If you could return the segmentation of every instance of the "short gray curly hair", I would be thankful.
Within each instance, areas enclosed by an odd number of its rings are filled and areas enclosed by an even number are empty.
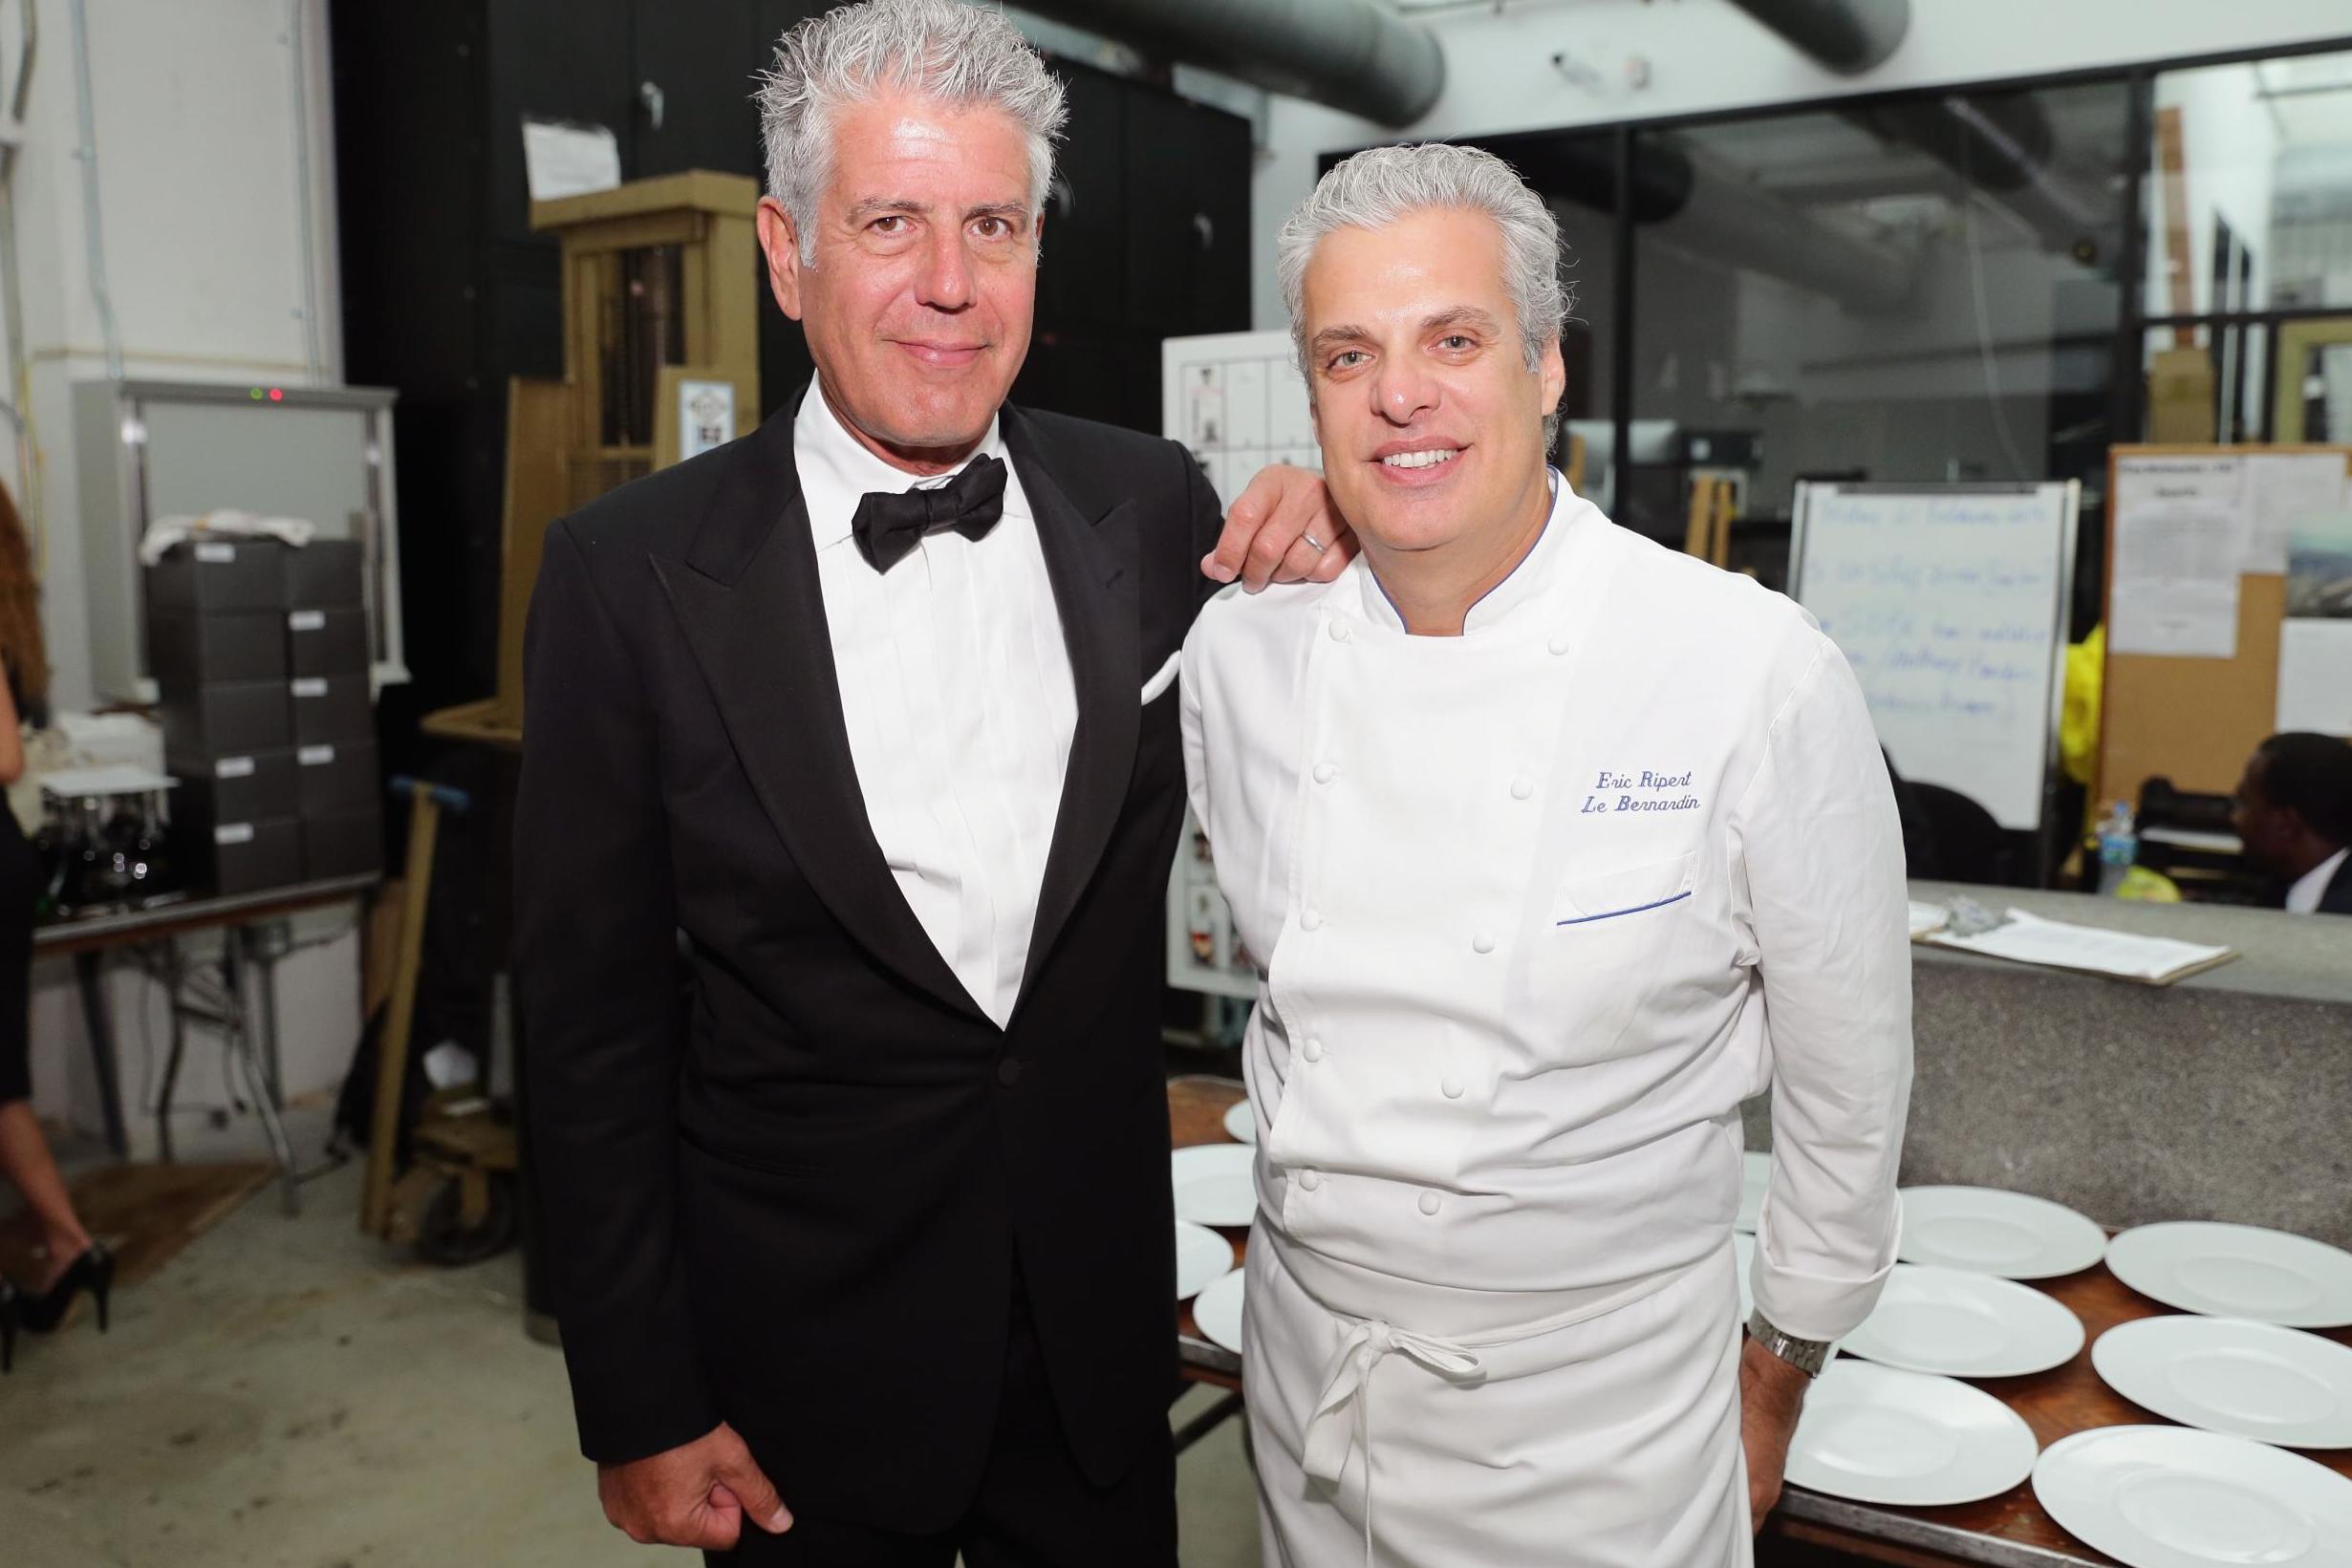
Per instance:
[[[804,21],[784,33],[757,93],[769,193],[792,217],[804,265],[813,265],[818,202],[832,174],[831,117],[839,106],[896,89],[957,107],[995,107],[1021,124],[1029,145],[1031,214],[1041,211],[1051,184],[1055,143],[1068,118],[1065,89],[1003,12],[953,0],[861,0]]]
[[[1332,167],[1283,226],[1277,240],[1278,276],[1302,373],[1313,388],[1303,311],[1304,276],[1321,239],[1340,227],[1382,228],[1416,211],[1449,207],[1485,213],[1502,232],[1504,287],[1517,314],[1525,362],[1531,371],[1540,368],[1544,348],[1559,343],[1571,303],[1571,291],[1563,275],[1563,251],[1557,220],[1543,200],[1503,160],[1478,148],[1442,143],[1377,147],[1357,153]],[[1556,425],[1556,416],[1546,421],[1547,437]]]

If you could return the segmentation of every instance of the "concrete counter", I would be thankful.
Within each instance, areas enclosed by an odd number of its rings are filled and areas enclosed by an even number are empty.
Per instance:
[[[2166,988],[1994,960],[1922,945],[1913,948],[1915,1073],[1903,1171],[1906,1185],[1955,1183],[2019,1189],[2073,1206],[2111,1229],[2168,1219],[2216,1219],[2282,1228],[2352,1249],[2352,919],[2195,905],[2137,905],[2082,894],[1913,883],[1913,898],[1942,904],[1963,891],[1992,911],[2012,905],[2050,918],[2236,948],[2241,957]],[[1766,1104],[1747,1109],[1748,1146],[1769,1148]]]

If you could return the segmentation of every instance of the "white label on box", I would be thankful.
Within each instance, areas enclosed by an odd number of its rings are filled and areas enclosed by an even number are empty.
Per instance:
[[[335,748],[330,744],[301,747],[298,753],[298,763],[304,766],[330,764],[335,761]]]
[[[311,610],[291,612],[289,615],[289,630],[294,633],[316,632],[325,628],[326,618],[323,611]]]
[[[252,776],[256,769],[255,760],[250,757],[229,757],[217,760],[215,769],[216,778],[221,780],[239,779]]]
[[[194,557],[201,564],[233,564],[236,558],[236,547],[230,544],[219,543],[199,543],[194,548]]]
[[[216,846],[230,846],[250,843],[255,837],[255,829],[252,824],[234,824],[216,827],[213,835]]]
[[[324,677],[302,677],[291,681],[291,695],[297,698],[325,697],[328,692],[328,680]]]

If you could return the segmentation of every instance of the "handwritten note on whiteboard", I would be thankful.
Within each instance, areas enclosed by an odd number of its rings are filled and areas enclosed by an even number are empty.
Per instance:
[[[1862,686],[1882,743],[1904,778],[1953,788],[1982,805],[2004,828],[2030,829],[2040,822],[2062,653],[2063,611],[2073,535],[2075,486],[2048,483],[2020,491],[1806,485],[1802,492],[1794,591],[1845,655]]]

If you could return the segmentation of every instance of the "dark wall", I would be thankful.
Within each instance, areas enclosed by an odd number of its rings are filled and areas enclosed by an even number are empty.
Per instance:
[[[594,122],[615,131],[628,180],[700,168],[763,176],[754,92],[778,34],[831,0],[332,0],[347,376],[355,383],[397,388],[397,455],[412,686],[384,694],[387,765],[415,765],[417,715],[488,695],[495,683],[507,381],[514,375],[555,376],[563,371],[557,244],[530,231],[520,124],[525,117]],[[1248,327],[1250,131],[1246,119],[1179,99],[1164,89],[1056,59],[1070,89],[1072,117],[1047,224],[1035,338],[1015,396],[1025,403],[1158,429],[1160,338]],[[805,382],[810,366],[800,332],[773,304],[759,287],[764,412],[775,410]],[[641,87],[659,90],[658,124]]]

